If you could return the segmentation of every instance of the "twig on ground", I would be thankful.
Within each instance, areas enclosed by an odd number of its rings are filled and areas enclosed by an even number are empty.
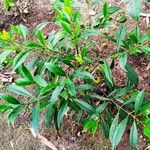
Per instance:
[[[53,150],[58,150],[52,142],[51,142],[43,136],[39,134],[36,134],[32,128],[28,125],[30,130],[32,134],[36,139],[40,140],[40,142],[41,142],[46,146]]]

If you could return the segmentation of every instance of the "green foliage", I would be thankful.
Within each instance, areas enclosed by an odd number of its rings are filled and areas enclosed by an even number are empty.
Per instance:
[[[148,115],[148,111],[150,108],[150,103],[147,101],[144,90],[138,92],[137,88],[139,81],[137,73],[128,61],[128,55],[133,54],[142,53],[149,54],[149,50],[148,43],[150,39],[150,32],[146,33],[146,35],[141,35],[138,25],[132,32],[129,33],[125,21],[120,21],[121,24],[116,33],[111,37],[98,31],[101,28],[111,28],[112,26],[111,18],[113,14],[118,12],[121,8],[114,6],[109,6],[109,2],[105,1],[101,9],[95,22],[89,22],[87,26],[82,25],[82,14],[77,10],[72,7],[73,2],[69,0],[64,0],[64,2],[57,1],[54,5],[54,9],[56,13],[55,22],[60,27],[60,31],[51,31],[46,39],[42,31],[42,29],[48,24],[45,22],[41,22],[34,30],[32,34],[25,25],[12,26],[9,32],[3,30],[0,34],[0,45],[2,52],[0,55],[0,64],[3,65],[7,58],[11,57],[13,61],[11,65],[14,72],[18,75],[13,84],[7,86],[6,90],[16,94],[16,97],[9,94],[0,94],[0,99],[2,102],[0,105],[0,111],[8,113],[8,121],[13,124],[15,120],[22,111],[31,111],[31,127],[36,135],[40,130],[40,112],[44,110],[45,112],[45,123],[46,127],[50,127],[51,123],[55,123],[57,129],[60,129],[64,119],[67,114],[68,110],[78,116],[79,120],[83,125],[83,131],[87,133],[90,129],[94,135],[101,124],[104,134],[110,141],[112,145],[112,149],[116,149],[122,138],[128,123],[128,128],[130,128],[130,143],[132,149],[136,149],[138,142],[138,126],[143,125],[143,131],[146,136],[150,138],[150,121]],[[91,56],[91,54],[95,53],[92,38],[93,36],[97,36],[105,38],[110,42],[114,43],[116,50],[116,52],[103,60],[99,60],[99,55],[96,61]],[[126,75],[126,81],[123,87],[118,87],[113,79],[114,78],[112,73],[113,63],[119,58],[120,67],[123,69]],[[138,21],[141,6],[141,2],[138,0],[135,5],[135,0],[133,0],[128,3],[129,14],[134,20]],[[91,5],[93,5],[102,2],[95,0]],[[28,91],[28,87],[32,87],[32,91]],[[33,59],[28,60],[29,56]],[[36,53],[37,57],[33,58]],[[104,89],[102,92],[100,88]],[[16,99],[20,99],[21,95],[21,101]],[[17,55],[11,55],[12,53]]]
[[[4,7],[7,12],[8,10],[8,9],[14,5],[14,0],[3,0]]]

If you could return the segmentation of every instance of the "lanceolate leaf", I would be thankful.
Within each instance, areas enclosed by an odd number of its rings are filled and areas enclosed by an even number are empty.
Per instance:
[[[2,99],[7,102],[11,104],[17,105],[21,103],[17,100],[17,99],[10,95],[6,94],[0,94],[0,99]]]
[[[77,77],[85,79],[90,79],[94,80],[94,78],[89,72],[83,71],[83,70],[79,68],[80,69],[77,69],[75,73],[72,75],[75,77]]]
[[[38,40],[44,45],[46,44],[46,41],[45,41],[43,33],[40,31],[38,31],[37,36],[38,36]]]
[[[21,30],[22,34],[24,38],[25,41],[29,33],[29,31],[27,27],[21,24],[19,25],[21,26],[19,26]]]
[[[26,47],[30,49],[42,49],[43,47],[39,44],[34,42],[30,42],[26,44]]]
[[[67,33],[72,34],[70,26],[67,22],[63,21],[61,21],[61,24],[63,28]]]
[[[4,62],[7,57],[12,51],[10,51],[6,50],[8,51],[3,51],[0,55],[0,64],[2,64]]]
[[[7,105],[1,105],[0,103],[0,111],[2,111],[6,109],[7,107]]]
[[[30,54],[32,51],[31,50],[29,51],[23,51],[18,54],[15,58],[13,62],[13,70],[16,70],[25,60]]]
[[[32,97],[32,94],[28,92],[28,91],[21,87],[14,84],[10,85],[7,87],[8,90],[20,95],[30,97]]]
[[[124,39],[126,35],[127,31],[126,25],[123,25],[119,27],[118,30],[116,37],[117,43],[116,42],[117,49],[118,51],[120,47],[122,43],[122,42]]]
[[[137,96],[135,100],[135,104],[134,108],[135,112],[137,112],[142,104],[142,103],[144,99],[145,94],[144,96],[144,90],[142,91],[140,91]]]
[[[54,63],[52,62],[48,63],[45,63],[46,68],[50,71],[56,75],[65,76],[65,72],[62,70],[63,69]]]
[[[44,81],[44,77],[43,79],[40,75],[36,75],[34,78],[36,83],[42,87],[48,86],[47,85],[47,84],[45,80]]]
[[[57,126],[59,130],[61,126],[61,123],[65,114],[65,112],[66,112],[68,107],[68,103],[66,103],[62,105],[58,113],[57,118]]]
[[[149,139],[150,137],[150,127],[145,127],[144,130],[144,135],[148,137]]]
[[[128,121],[128,117],[126,117],[117,127],[115,130],[112,141],[111,144],[112,142],[112,148],[115,149],[117,145],[118,145],[121,140],[126,127]]]
[[[109,139],[112,144],[113,140],[114,133],[118,125],[119,117],[119,113],[117,113],[117,114],[113,120],[111,125],[110,129],[109,133],[110,131],[109,135]]]
[[[128,57],[127,53],[123,53],[120,57],[119,61],[120,63],[121,68],[124,69],[127,63],[127,59]]]
[[[109,12],[108,8],[108,4],[109,3],[105,2],[103,8],[103,14],[106,21],[108,18]]]
[[[83,109],[88,112],[91,113],[95,113],[95,111],[94,107],[93,107],[87,103],[81,100],[75,99],[77,100],[74,100],[77,105],[82,109]]]
[[[96,108],[96,112],[99,116],[99,113],[102,113],[104,111],[108,104],[107,102],[104,102]]]
[[[40,106],[38,102],[32,109],[31,123],[31,126],[35,133],[37,134],[39,131],[40,115]]]
[[[104,62],[104,66],[103,71],[107,80],[111,83],[112,87],[113,85],[113,80],[110,68],[107,62],[105,60]]]
[[[105,137],[108,138],[109,136],[109,126],[106,122],[102,116],[101,118],[101,124]]]
[[[138,141],[138,133],[137,129],[136,122],[134,121],[130,130],[130,144],[132,149],[136,149]]]
[[[128,6],[128,13],[134,20],[138,21],[138,19],[139,19],[142,7],[142,0],[130,0]]]
[[[15,81],[16,85],[21,86],[28,86],[33,84],[34,83],[25,78],[20,78]]]
[[[34,30],[32,34],[33,37],[36,33],[37,35],[37,32],[42,30],[47,24],[46,22],[42,22],[38,25],[37,26]]]
[[[48,84],[48,85],[44,87],[41,91],[41,94],[43,94],[47,92],[51,92],[50,91],[58,86],[57,84]]]
[[[26,66],[22,65],[21,68],[21,72],[23,76],[24,77],[30,81],[30,82],[34,82],[34,80],[31,73],[30,72],[27,68]]]
[[[13,109],[13,111],[9,114],[8,119],[9,123],[12,123],[13,124],[15,120],[22,110],[24,109],[25,105],[21,105],[23,104],[20,105]]]
[[[58,99],[58,97],[63,89],[64,86],[62,85],[63,86],[58,86],[53,92],[51,97],[50,102],[48,106],[48,109],[47,109],[45,121],[46,127],[50,127],[49,126],[52,120],[52,115],[54,110],[53,106],[54,104]]]
[[[48,128],[50,125],[52,120],[52,116],[54,112],[54,109],[52,104],[50,103],[48,106],[46,113],[45,122],[46,127]]]
[[[127,63],[125,67],[126,72],[128,79],[128,83],[129,85],[137,87],[139,82],[138,76],[134,69],[133,69],[129,63]]]
[[[50,102],[52,105],[58,100],[58,97],[62,91],[64,87],[64,85],[60,85],[62,86],[58,86],[53,92],[51,97]]]
[[[66,80],[66,84],[68,91],[69,94],[73,96],[76,96],[76,89],[74,84],[73,81],[71,81],[68,77]]]

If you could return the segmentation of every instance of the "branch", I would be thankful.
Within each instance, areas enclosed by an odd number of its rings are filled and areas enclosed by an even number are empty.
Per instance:
[[[145,17],[150,17],[150,14],[142,13],[139,15]]]
[[[41,141],[39,142],[41,142],[48,147],[53,150],[58,150],[53,143],[48,140],[48,139],[43,136],[39,134],[36,134],[32,128],[31,128],[29,124],[29,128],[33,136],[39,140]]]

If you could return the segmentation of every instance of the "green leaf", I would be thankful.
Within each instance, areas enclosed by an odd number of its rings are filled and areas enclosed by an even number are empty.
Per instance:
[[[83,84],[76,86],[76,89],[81,90],[92,90],[96,88],[94,85],[88,84]]]
[[[47,86],[47,82],[44,80],[45,79],[40,76],[40,75],[36,75],[34,78],[36,83],[40,86],[43,87]]]
[[[93,120],[89,119],[85,121],[84,125],[83,132],[87,132],[88,129],[92,128],[93,124]]]
[[[125,67],[126,72],[128,79],[128,85],[134,86],[137,87],[139,83],[138,75],[137,74],[134,69],[133,69],[129,63],[127,63]]]
[[[51,102],[48,106],[46,113],[45,122],[46,127],[48,128],[50,125],[52,121],[52,118],[54,111],[53,105],[51,105]]]
[[[104,61],[104,66],[103,71],[107,80],[111,83],[112,87],[113,85],[113,80],[110,67],[109,66],[107,62],[108,61]]]
[[[33,84],[33,82],[31,82],[27,79],[25,78],[20,78],[15,81],[16,85],[21,86],[28,86]]]
[[[119,62],[122,69],[124,69],[127,63],[128,54],[127,53],[123,53],[120,57]]]
[[[0,64],[2,64],[5,60],[7,57],[12,51],[3,51],[0,55]]]
[[[65,76],[65,72],[62,70],[63,69],[51,61],[52,62],[48,63],[46,61],[45,65],[48,70],[56,75]]]
[[[148,137],[149,139],[150,137],[150,127],[145,127],[144,130],[144,135]]]
[[[17,105],[21,103],[17,100],[17,99],[10,95],[2,93],[1,95],[0,93],[0,99],[2,99],[7,102],[11,104]]]
[[[118,88],[111,92],[108,96],[108,97],[112,97],[119,98],[122,96],[126,95],[131,89],[131,87],[130,86],[126,86],[122,88]]]
[[[21,72],[23,76],[24,77],[30,81],[32,84],[34,81],[34,80],[31,73],[30,72],[26,66],[22,65],[21,68]]]
[[[44,87],[41,91],[41,94],[43,94],[47,92],[51,92],[50,91],[58,86],[57,84],[48,84],[48,85]]]
[[[127,105],[131,103],[135,102],[135,100],[137,96],[138,92],[136,91],[137,92],[133,92],[131,96],[124,104],[125,105]]]
[[[100,100],[103,101],[110,101],[111,99],[101,96],[100,96],[97,94],[93,93],[89,95],[91,98],[95,98]]]
[[[67,89],[69,94],[75,97],[76,97],[76,89],[74,84],[73,81],[72,81],[68,78],[66,79],[66,83]]]
[[[146,118],[144,122],[144,124],[146,127],[150,127],[150,118]]]
[[[21,30],[22,34],[24,38],[25,41],[26,39],[29,34],[29,29],[25,26],[22,24],[19,25],[19,26]]]
[[[149,55],[150,55],[150,47],[146,46],[144,46],[140,48],[142,51],[143,52]]]
[[[85,79],[90,79],[94,80],[94,78],[90,73],[85,71],[80,68],[76,70],[73,75],[75,77],[77,77]]]
[[[104,19],[107,20],[109,16],[108,5],[108,3],[106,1],[103,6],[103,11]]]
[[[21,87],[14,84],[10,85],[7,87],[7,91],[8,90],[15,93],[23,96],[32,97],[32,94],[28,92],[28,91]]]
[[[95,113],[95,111],[94,107],[93,107],[84,101],[76,99],[74,101],[80,108],[85,110],[86,111],[90,113]]]
[[[128,13],[135,21],[139,21],[137,20],[139,19],[142,7],[142,0],[130,0],[130,2],[128,4]]]
[[[93,134],[95,134],[97,130],[99,123],[99,121],[97,120],[93,120],[92,131]]]
[[[128,117],[126,117],[117,127],[115,130],[113,137],[112,142],[111,141],[113,149],[115,149],[117,145],[118,145],[121,140],[126,127],[128,121]]]
[[[62,91],[64,87],[64,85],[62,85],[57,87],[56,88],[53,92],[50,100],[50,102],[53,106],[54,104],[58,99],[58,97]]]
[[[53,92],[51,97],[50,102],[48,106],[48,109],[47,109],[45,121],[46,127],[49,127],[50,124],[52,119],[52,115],[54,110],[53,106],[58,99],[58,98],[64,87],[64,85],[60,86],[57,86],[55,90]]]
[[[25,60],[31,53],[33,51],[23,51],[19,53],[15,58],[13,62],[13,70],[16,70]]]
[[[124,15],[120,16],[117,20],[119,23],[123,23],[127,21],[128,18],[127,15]]]
[[[37,26],[34,30],[32,34],[33,37],[36,33],[37,35],[37,32],[42,30],[47,24],[46,22],[42,22],[38,25]]]
[[[142,104],[143,101],[145,96],[144,91],[145,90],[143,90],[139,92],[136,98],[135,103],[134,109],[135,113],[137,113]]]
[[[141,35],[140,30],[140,29],[137,25],[135,29],[134,28],[134,33],[136,37],[137,41],[138,42],[140,38]]]
[[[93,134],[95,134],[97,130],[99,121],[97,120],[93,120],[89,119],[85,121],[84,125],[83,132],[87,132],[88,129],[91,129]]]
[[[38,131],[39,133],[40,116],[40,106],[38,102],[32,109],[31,120],[31,127],[37,135]]]
[[[14,6],[14,0],[5,0],[3,1],[4,3],[4,7],[7,12],[8,10],[11,6]]]
[[[136,122],[134,121],[131,127],[130,132],[130,144],[132,149],[136,149],[137,148],[138,140],[138,133],[137,129]]]
[[[61,107],[58,113],[57,118],[57,126],[59,130],[61,126],[61,123],[65,114],[65,112],[66,112],[68,107],[68,103],[64,103]]]
[[[44,45],[46,45],[46,41],[45,41],[43,33],[40,31],[37,32],[38,40]]]
[[[7,105],[1,105],[0,103],[0,111],[2,111],[6,109],[7,107]]]
[[[81,37],[79,38],[84,39],[92,36],[101,35],[102,35],[99,31],[91,29],[89,30],[85,30],[82,34],[81,32]]]
[[[125,38],[127,31],[126,25],[123,25],[119,27],[117,32],[116,39],[117,40],[116,43],[117,49],[118,51],[120,47],[122,43],[122,42]]]
[[[64,37],[65,39],[66,34],[65,36],[64,32],[60,32],[56,33],[52,42],[48,44],[52,44],[53,47],[55,47],[59,41],[61,41]]]
[[[43,47],[39,44],[34,42],[30,42],[26,44],[27,49],[28,48],[35,49],[42,49]]]
[[[92,0],[92,5],[98,4],[102,2],[102,0]],[[81,4],[80,3],[80,5],[81,5]]]
[[[118,11],[119,9],[120,11],[120,7],[116,6],[110,6],[109,9],[109,14],[112,14]]]
[[[140,107],[139,111],[141,112],[148,111],[146,110],[150,109],[150,102],[146,102],[146,103],[141,106],[143,107]]]
[[[106,122],[102,116],[101,118],[101,124],[103,131],[104,134],[107,139],[109,136],[109,126]]]
[[[109,135],[109,139],[112,144],[113,141],[113,137],[116,129],[118,125],[119,115],[119,113],[117,113],[117,114],[113,120],[110,128]]]
[[[97,106],[96,111],[97,115],[98,115],[103,112],[106,108],[108,104],[107,102],[103,102],[101,105]]]
[[[61,21],[62,29],[63,27],[64,31],[68,32],[66,33],[72,34],[70,26],[67,22],[63,21]]]
[[[20,113],[25,107],[25,105],[21,105],[23,104],[20,105],[13,109],[13,111],[9,114],[8,118],[8,122],[13,124],[15,120]]]
[[[81,52],[81,56],[83,59],[87,56],[86,55],[88,49],[84,47]]]

